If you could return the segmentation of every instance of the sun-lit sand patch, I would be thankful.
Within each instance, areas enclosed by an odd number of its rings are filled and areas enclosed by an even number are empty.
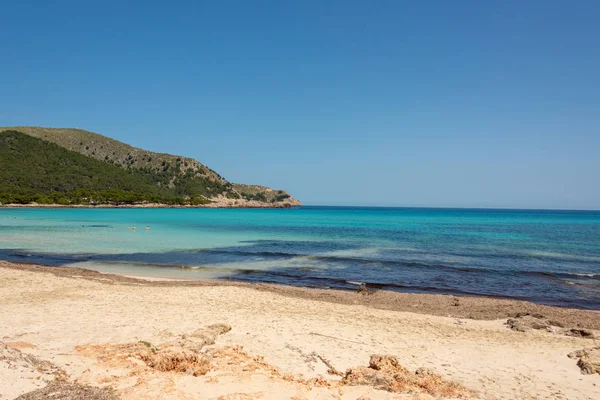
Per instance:
[[[56,381],[55,374],[42,374],[29,364],[23,369],[11,369],[8,361],[0,359],[0,381],[11,381],[10,387],[0,387],[4,400],[28,393],[24,400],[38,400],[54,389],[63,393],[96,393],[90,399],[107,399],[114,395],[123,400],[154,399],[321,399],[325,398],[387,400],[396,399],[491,398],[511,400],[525,398],[564,399],[592,399],[600,397],[600,374],[582,375],[579,363],[593,361],[594,353],[581,353],[579,359],[566,357],[570,352],[595,347],[595,338],[568,336],[572,329],[589,331],[598,337],[598,313],[541,306],[528,303],[484,298],[403,294],[381,291],[370,294],[279,286],[201,282],[149,282],[73,268],[59,268],[0,263],[1,340],[14,346],[11,351],[49,361],[64,374],[64,380]],[[512,331],[507,318],[532,325]],[[565,327],[551,331],[557,322]]]

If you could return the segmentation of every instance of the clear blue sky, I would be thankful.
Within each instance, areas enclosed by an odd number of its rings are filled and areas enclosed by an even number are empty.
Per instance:
[[[286,189],[308,204],[557,208],[600,209],[600,1],[326,1],[56,1],[4,0],[0,9],[0,124],[84,128],[146,149],[195,157],[232,181],[261,184]]]

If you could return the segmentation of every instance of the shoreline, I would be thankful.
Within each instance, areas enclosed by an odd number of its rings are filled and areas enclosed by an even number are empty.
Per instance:
[[[218,280],[195,280],[175,279],[147,276],[134,276],[99,272],[95,270],[76,267],[52,266],[24,263],[14,263],[0,260],[0,268],[12,269],[38,273],[52,274],[57,277],[81,279],[111,284],[177,288],[226,287],[248,288],[260,292],[267,292],[291,298],[347,305],[359,305],[374,309],[416,313],[426,315],[483,320],[493,320],[511,318],[520,314],[541,315],[565,325],[579,328],[600,330],[600,310],[593,310],[544,305],[521,300],[479,296],[466,296],[443,294],[406,293],[383,290],[371,290],[366,294],[362,294],[357,291],[313,288],[265,283],[254,283]]]

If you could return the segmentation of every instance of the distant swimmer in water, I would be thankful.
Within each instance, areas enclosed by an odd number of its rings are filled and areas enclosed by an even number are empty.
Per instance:
[[[147,226],[146,225],[145,230],[150,230],[150,228],[151,227]]]
[[[136,230],[136,226],[134,226],[131,228],[135,231]]]

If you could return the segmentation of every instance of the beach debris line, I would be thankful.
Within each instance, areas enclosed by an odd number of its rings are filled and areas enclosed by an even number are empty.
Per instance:
[[[370,295],[376,292],[372,289],[369,289],[367,283],[363,282],[351,281],[347,281],[345,282],[351,285],[355,285],[359,288],[355,291],[359,294],[364,295]]]
[[[4,364],[9,369],[19,371],[22,377],[26,377],[39,388],[17,396],[16,400],[41,400],[45,399],[62,400],[84,399],[89,400],[118,400],[118,398],[111,389],[93,387],[71,382],[66,372],[51,362],[46,360],[42,360],[30,354],[23,353],[19,348],[33,348],[36,347],[26,342],[13,342],[6,343],[0,342],[0,364]]]
[[[577,366],[579,366],[582,374],[589,375],[597,373],[600,374],[600,346],[595,347],[586,348],[569,353],[568,357],[572,359],[578,359]]]
[[[526,332],[532,330],[541,330],[552,333],[561,334],[569,336],[594,339],[595,335],[591,330],[579,328],[572,328],[566,327],[562,322],[551,320],[540,314],[521,313],[517,313],[514,318],[509,318],[505,324],[512,330],[520,332]]]
[[[366,283],[359,283],[359,287],[357,291],[359,294],[364,295],[372,295],[375,291],[369,289]]]
[[[341,372],[334,367],[329,360],[322,356],[318,354],[317,353],[316,357],[328,367],[328,371],[327,372],[332,375],[344,376],[344,373]]]
[[[25,345],[27,342],[16,342],[12,345],[9,343],[0,342],[0,362],[6,363],[8,368],[19,369],[23,371],[28,371],[34,375],[32,379],[40,380],[48,382],[59,377],[64,377],[66,373],[49,361],[42,360],[32,355],[24,353],[16,347],[25,348],[31,348]]]
[[[591,331],[587,329],[573,328],[572,328],[565,330],[564,333],[566,336],[570,336],[577,337],[594,339],[595,337],[594,333]]]
[[[119,399],[110,388],[101,388],[78,384],[60,380],[55,380],[45,387],[22,395],[16,398],[15,400],[43,400],[47,399],[58,400],[73,400],[77,399],[92,400],[119,400]]]

